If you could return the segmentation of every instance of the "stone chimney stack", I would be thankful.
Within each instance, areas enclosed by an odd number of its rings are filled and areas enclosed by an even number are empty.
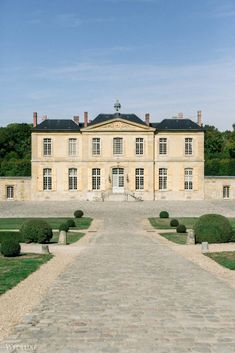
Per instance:
[[[197,124],[200,126],[202,126],[202,111],[198,111],[197,114]]]
[[[148,125],[149,127],[150,121],[150,115],[151,114],[147,113],[145,115],[145,121],[146,125]]]
[[[84,112],[84,127],[86,128],[88,124],[88,112]]]
[[[183,119],[183,113],[181,112],[182,113],[178,113],[178,119]]]
[[[80,121],[79,116],[74,116],[73,119],[76,124],[79,125],[79,119]]]
[[[37,125],[37,112],[34,112],[33,115],[33,127],[36,127]]]

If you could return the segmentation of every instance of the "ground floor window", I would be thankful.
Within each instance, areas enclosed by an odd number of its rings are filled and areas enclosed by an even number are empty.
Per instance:
[[[142,168],[138,168],[136,169],[135,178],[135,189],[138,190],[143,190],[144,188],[144,169]]]
[[[50,168],[47,168],[43,169],[43,190],[52,190],[52,170]]]
[[[193,190],[193,169],[191,168],[186,168],[184,172],[184,189],[187,190]]]
[[[75,168],[70,168],[69,171],[69,190],[77,190],[77,169]]]
[[[100,182],[101,180],[100,173],[101,175],[100,170],[99,168],[95,168],[93,169],[92,170],[92,190],[100,190]]]
[[[223,197],[224,199],[228,199],[230,196],[230,186],[223,186]]]
[[[13,199],[14,197],[14,186],[8,186],[7,185],[6,190],[7,199]]]
[[[167,168],[160,168],[159,171],[159,190],[166,190],[167,188]]]

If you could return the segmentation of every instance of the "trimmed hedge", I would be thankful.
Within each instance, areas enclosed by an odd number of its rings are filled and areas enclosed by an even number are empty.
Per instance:
[[[81,218],[84,214],[82,210],[76,210],[74,213],[74,217],[77,218]]]
[[[76,227],[75,221],[73,219],[69,219],[68,218],[67,223],[70,229],[70,227],[73,228],[71,227]]]
[[[19,242],[24,242],[24,237],[23,237],[21,232],[9,231],[0,231],[0,242],[1,244],[4,240],[9,239],[14,239],[18,241]]]
[[[19,243],[16,239],[10,238],[9,239],[5,239],[1,244],[1,252],[4,257],[15,257],[20,255],[20,252],[21,248]]]
[[[69,227],[68,223],[64,223],[59,226],[59,231],[63,231],[68,232],[69,231]]]
[[[179,224],[176,229],[177,231],[177,233],[186,233],[187,231],[186,226],[182,224]]]
[[[160,218],[169,218],[169,213],[166,211],[161,211],[159,215]]]
[[[195,236],[197,243],[205,242],[212,243],[225,243],[230,241],[233,237],[233,230],[231,225],[228,219],[222,215],[216,214],[207,214],[198,218],[198,219],[194,226]]]
[[[179,225],[179,221],[176,219],[172,219],[170,222],[170,226],[173,227],[177,227]]]
[[[50,225],[45,221],[41,220],[37,219],[39,220],[30,220],[23,223],[20,230],[24,238],[26,243],[32,243],[30,242],[41,243],[48,243],[52,237],[53,235],[52,229]]]

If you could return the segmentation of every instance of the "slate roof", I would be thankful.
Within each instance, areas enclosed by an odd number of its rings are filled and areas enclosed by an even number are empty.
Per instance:
[[[68,131],[66,130],[73,131],[78,131],[82,128],[84,124],[83,123],[78,125],[73,120],[69,119],[46,119],[36,126],[37,127],[32,128],[32,131]]]
[[[99,114],[89,125],[89,126],[102,123],[107,121],[119,118],[135,123],[141,124],[146,126],[145,122],[139,118],[139,117],[134,114],[125,114],[117,113],[115,114]]]
[[[201,127],[196,123],[189,119],[183,119],[174,118],[170,119],[165,119],[163,120],[159,123],[152,123],[151,125],[154,129],[155,127],[157,131],[176,131],[174,130],[181,131],[203,131],[203,128]]]

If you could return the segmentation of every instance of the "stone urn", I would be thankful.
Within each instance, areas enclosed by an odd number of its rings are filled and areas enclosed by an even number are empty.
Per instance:
[[[67,245],[67,232],[63,230],[62,229],[59,233],[58,245]]]

